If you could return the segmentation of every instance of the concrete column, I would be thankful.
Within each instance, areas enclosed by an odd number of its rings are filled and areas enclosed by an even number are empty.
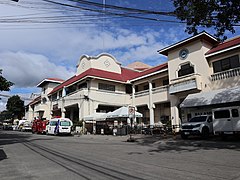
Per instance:
[[[136,89],[135,91],[135,85],[132,85],[132,106],[136,107],[135,106],[135,93]]]
[[[66,87],[64,85],[62,93],[62,97],[66,96]]]
[[[65,114],[66,112],[65,108],[62,108],[61,117],[64,118],[65,118]]]
[[[153,82],[149,81],[149,104],[150,118],[150,127],[153,127],[154,125],[154,107],[152,97],[152,83]]]
[[[179,110],[177,106],[178,104],[178,99],[179,98],[175,97],[170,99],[171,101],[171,119],[172,127],[175,127],[175,129],[173,129],[173,131],[178,132],[179,130],[179,126],[181,122],[179,115]]]

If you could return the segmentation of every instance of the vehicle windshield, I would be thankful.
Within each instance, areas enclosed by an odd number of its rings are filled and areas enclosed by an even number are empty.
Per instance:
[[[57,121],[50,121],[50,126],[56,126],[57,125]]]
[[[197,116],[199,117],[194,117],[189,120],[189,122],[202,122],[206,121],[206,116]]]
[[[60,124],[60,126],[70,126],[71,125],[69,121],[61,121]]]

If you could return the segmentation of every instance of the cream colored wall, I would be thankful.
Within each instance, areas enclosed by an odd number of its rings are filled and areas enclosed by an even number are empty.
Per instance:
[[[85,55],[81,57],[77,66],[77,71],[76,75],[78,75],[82,73],[90,68],[99,69],[105,71],[116,73],[122,74],[121,73],[121,66],[114,57],[108,54],[100,54],[100,55],[96,57],[92,57],[88,56]]]
[[[231,77],[224,79],[218,79],[220,80],[211,81],[211,89],[214,90],[218,89],[229,88],[237,86],[239,86],[240,82],[240,80],[239,76],[233,76],[235,77]],[[234,51],[229,51],[229,52],[218,55],[208,58],[208,60],[210,65],[210,69],[211,74],[214,74],[213,70],[213,66],[212,63],[216,61],[224,59],[232,56],[237,55],[240,57],[240,49],[238,49]]]
[[[194,66],[195,75],[196,74],[201,74],[202,91],[209,91],[210,89],[210,78],[211,70],[209,69],[209,65],[204,55],[210,48],[210,46],[206,43],[202,41],[198,40],[198,41],[193,42],[183,47],[174,50],[169,52],[168,57],[169,77],[170,83],[170,85],[172,80],[177,79],[178,79],[177,73],[181,65],[189,62],[190,64]],[[179,57],[179,51],[185,48],[188,49],[189,53],[186,59],[182,60]]]

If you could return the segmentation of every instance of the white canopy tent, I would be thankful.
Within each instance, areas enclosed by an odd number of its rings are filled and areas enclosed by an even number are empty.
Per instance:
[[[107,113],[95,113],[84,117],[83,120],[86,122],[98,121],[102,121],[106,120],[106,117]]]
[[[112,112],[107,113],[106,118],[117,118],[124,117],[128,118],[129,116],[129,108],[125,106],[124,106],[120,108],[119,108]],[[137,112],[135,112],[135,117],[142,117],[143,115],[141,113]]]

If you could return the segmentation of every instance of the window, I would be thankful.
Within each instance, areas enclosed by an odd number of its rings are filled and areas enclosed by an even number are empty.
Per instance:
[[[218,110],[220,111],[215,111],[214,114],[215,119],[229,118],[230,118],[230,111],[228,110]]]
[[[71,123],[68,121],[60,121],[60,126],[71,126]]]
[[[78,85],[78,89],[88,88],[87,87],[87,83],[86,82]]]
[[[42,103],[44,104],[48,101],[47,100],[44,96],[42,99]]]
[[[126,85],[126,93],[128,94],[132,94],[132,85]]]
[[[46,92],[46,90],[45,86],[42,90],[43,94],[47,93]]]
[[[186,64],[181,65],[181,67],[179,71],[178,72],[178,77],[184,76],[190,74],[194,73],[194,67],[190,65],[190,63]]]
[[[144,85],[143,89],[146,90],[150,89],[149,88],[149,85]]]
[[[213,62],[213,67],[214,73],[215,73],[228,70],[230,69],[234,69],[235,68],[240,67],[239,57],[240,56],[236,55],[234,56],[220,60],[219,61]]]
[[[232,117],[239,117],[239,114],[238,109],[232,109]]]
[[[110,91],[115,91],[115,86],[113,85],[101,83],[98,84],[98,89]]]
[[[52,101],[53,101],[57,99],[57,93],[56,93],[52,95]]]
[[[149,84],[145,85],[144,85],[143,89],[146,90],[150,89],[149,88]],[[152,83],[152,88],[155,88],[156,87],[155,83]]]
[[[163,79],[163,86],[170,84],[169,83],[169,79],[165,79],[164,81]]]

